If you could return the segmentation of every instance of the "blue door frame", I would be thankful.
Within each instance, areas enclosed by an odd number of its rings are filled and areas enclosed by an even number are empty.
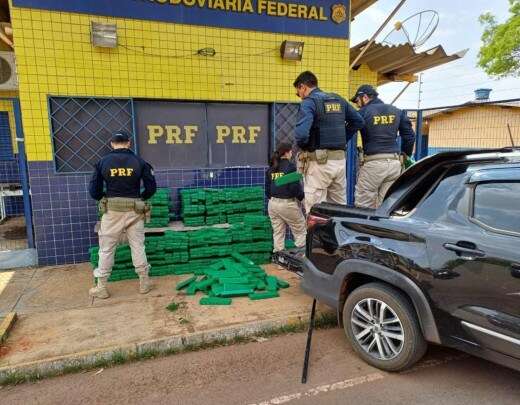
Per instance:
[[[33,228],[32,207],[30,192],[28,169],[25,147],[20,103],[18,98],[0,98],[3,101],[8,101],[12,103],[16,130],[16,138],[18,149],[18,162],[23,194],[24,214],[26,223],[28,246],[30,248],[35,248],[34,235]]]

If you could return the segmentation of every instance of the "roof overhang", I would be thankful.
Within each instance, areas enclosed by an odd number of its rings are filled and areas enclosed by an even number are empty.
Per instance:
[[[416,81],[415,74],[437,66],[442,65],[461,58],[467,53],[468,49],[449,55],[447,54],[441,45],[432,48],[422,52],[416,52],[414,48],[408,44],[403,44],[394,46],[378,43],[373,43],[367,50],[354,68],[357,69],[360,65],[365,64],[373,71],[378,72],[378,85],[396,81],[404,81],[411,82]],[[364,47],[370,42],[366,40],[350,49],[350,57],[352,61],[361,53]]]
[[[373,4],[377,2],[377,0],[351,0],[351,20],[353,19],[362,12]]]

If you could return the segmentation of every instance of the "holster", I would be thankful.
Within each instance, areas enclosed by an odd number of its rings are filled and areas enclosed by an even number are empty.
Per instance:
[[[99,215],[100,217],[106,213],[108,209],[107,206],[107,201],[108,201],[106,197],[103,197],[99,200],[98,205],[98,209]]]
[[[308,152],[304,151],[300,151],[298,154],[297,159],[297,171],[303,175],[304,176],[306,176],[308,170],[309,164],[309,157]]]
[[[314,152],[316,159],[316,160],[319,165],[323,165],[327,163],[328,161],[328,151],[324,149],[318,149]]]

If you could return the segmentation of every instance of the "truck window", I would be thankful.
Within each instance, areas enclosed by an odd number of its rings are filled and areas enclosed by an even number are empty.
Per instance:
[[[520,182],[495,182],[491,183],[486,183],[478,184],[475,189],[473,213],[472,218],[478,223],[492,230],[499,231],[512,232],[520,235]]]

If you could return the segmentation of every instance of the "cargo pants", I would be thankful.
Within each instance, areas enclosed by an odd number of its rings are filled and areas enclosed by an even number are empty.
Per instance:
[[[268,206],[268,211],[271,221],[273,229],[274,253],[285,249],[286,226],[288,225],[295,239],[295,243],[296,247],[304,247],[306,243],[306,222],[301,209],[295,199],[290,200],[286,199],[281,199],[272,197],[269,201]]]
[[[125,231],[131,251],[132,260],[136,273],[140,275],[147,275],[150,267],[147,260],[145,249],[144,219],[142,218],[142,214],[138,214],[134,211],[122,212],[109,210],[102,216],[101,225],[98,233],[99,237],[99,259],[98,268],[94,270],[94,276],[99,277],[109,277],[111,273],[114,262],[115,251],[123,233]]]
[[[305,206],[308,215],[312,206],[325,201],[340,204],[346,204],[346,164],[345,159],[329,160],[324,164],[320,164],[316,161],[310,161],[304,180]]]
[[[360,168],[355,191],[355,203],[357,207],[368,208],[377,208],[381,205],[388,190],[393,183],[400,175],[402,171],[402,166],[398,157],[378,158],[377,155],[369,158],[370,160],[364,162]]]

